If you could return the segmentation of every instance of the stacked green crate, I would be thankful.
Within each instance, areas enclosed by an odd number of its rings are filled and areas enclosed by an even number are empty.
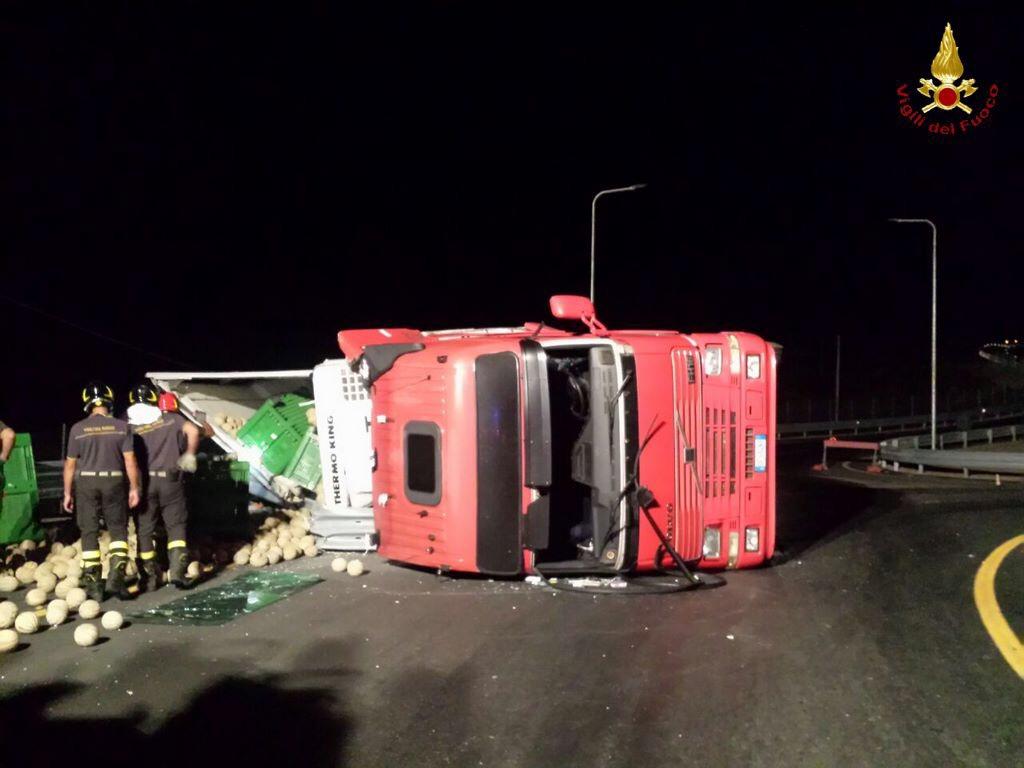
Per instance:
[[[303,457],[309,454],[310,433],[306,413],[312,405],[309,401],[296,394],[285,394],[277,400],[267,400],[237,433],[238,440],[260,452],[262,465],[272,474],[290,476],[289,471],[294,470],[297,462],[309,463]]]
[[[0,499],[0,544],[16,543],[28,539],[37,541],[42,540],[44,534],[36,519],[39,497],[34,458],[30,435],[17,433],[14,446],[7,462],[0,469],[0,477],[3,481]]]
[[[249,492],[249,466],[247,462],[211,459],[200,462],[196,472],[187,486],[189,507],[189,525],[193,531],[225,533],[245,529],[249,524],[248,514]]]
[[[322,474],[318,438],[314,427],[309,427],[306,431],[299,447],[291,461],[282,473],[286,477],[293,480],[306,489],[315,490]]]

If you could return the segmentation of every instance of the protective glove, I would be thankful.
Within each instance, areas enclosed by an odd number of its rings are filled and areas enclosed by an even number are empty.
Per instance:
[[[281,476],[275,476],[272,481],[272,489],[285,501],[298,501],[302,499],[303,495],[301,487],[295,480]]]
[[[197,459],[195,454],[189,453],[185,453],[178,459],[177,464],[178,468],[185,472],[192,473],[196,472],[197,468]]]

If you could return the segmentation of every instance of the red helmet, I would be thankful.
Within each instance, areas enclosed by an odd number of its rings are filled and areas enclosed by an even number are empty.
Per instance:
[[[158,401],[158,406],[161,411],[166,412],[176,412],[179,407],[177,398],[173,393],[165,392],[160,394]]]

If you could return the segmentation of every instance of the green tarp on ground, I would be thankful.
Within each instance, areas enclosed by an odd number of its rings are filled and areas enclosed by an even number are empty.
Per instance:
[[[222,585],[190,593],[185,596],[145,611],[128,615],[130,619],[143,623],[206,626],[225,624],[242,615],[249,614],[268,606],[323,580],[317,575],[282,572],[247,572]]]

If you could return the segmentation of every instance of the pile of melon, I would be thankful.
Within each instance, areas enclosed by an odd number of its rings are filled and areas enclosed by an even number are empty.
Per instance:
[[[0,565],[0,593],[11,593],[24,588],[27,592],[25,598],[29,607],[38,607],[44,604],[51,594],[60,599],[65,599],[71,590],[78,587],[82,569],[79,562],[80,542],[70,546],[55,542],[44,555],[45,550],[35,542],[26,540],[15,546],[7,547]]]
[[[70,544],[56,542],[49,546],[31,541],[0,548],[0,654],[18,648],[20,636],[35,633],[44,627],[55,628],[67,622],[76,612],[80,621],[75,624],[74,641],[85,648],[96,644],[100,629],[84,621],[99,618],[103,629],[114,632],[122,627],[123,617],[116,611],[103,612],[97,601],[87,599],[85,591],[80,585],[82,544],[80,540]],[[315,557],[321,554],[311,533],[308,511],[281,509],[267,516],[259,526],[251,540],[227,543],[199,540],[191,553],[188,575],[196,579],[230,565],[262,567],[302,557]],[[360,576],[365,569],[360,561],[337,558],[331,563],[334,571]],[[103,579],[109,574],[111,534],[104,530],[99,536]],[[137,575],[137,539],[132,522],[128,539],[128,576]],[[19,591],[24,607],[10,598]]]
[[[261,567],[295,559],[299,557],[314,557],[320,554],[313,535],[309,533],[309,516],[305,511],[282,510],[275,514],[267,517],[260,526],[251,542],[245,543],[234,552],[232,559],[235,564]]]
[[[246,420],[241,418],[227,415],[223,413],[217,413],[212,417],[212,421],[215,425],[233,436],[237,436],[237,433],[246,422]]]

